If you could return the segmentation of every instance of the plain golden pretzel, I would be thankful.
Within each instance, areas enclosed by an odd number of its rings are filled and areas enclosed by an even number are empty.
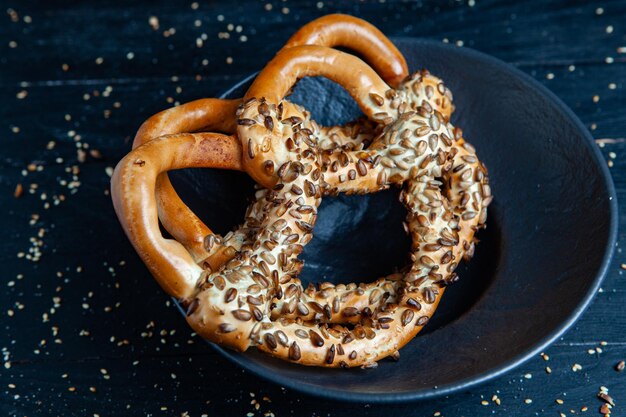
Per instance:
[[[394,85],[408,75],[406,63],[403,56],[391,42],[376,28],[363,20],[347,15],[336,14],[325,16],[315,20],[302,27],[287,43],[284,48],[308,44],[315,44],[330,47],[341,46],[346,47],[363,56],[383,78]],[[201,99],[159,112],[143,123],[136,135],[133,144],[134,148],[160,136],[203,131],[208,132],[215,131],[230,134],[236,130],[234,110],[240,104],[240,100]],[[206,249],[208,244],[217,250],[218,244],[221,251],[228,250],[228,246],[221,243],[221,238],[213,233],[182,201],[173,188],[166,174],[158,176],[156,187],[156,195],[159,217],[164,227],[173,237],[184,245],[198,264],[210,256]],[[352,124],[331,128],[323,128],[322,137],[327,137],[327,145],[360,143],[371,139],[371,134],[368,129],[363,128],[363,133],[359,136]],[[234,235],[229,241],[235,248],[240,246],[240,236]],[[358,124],[365,127],[365,122]]]

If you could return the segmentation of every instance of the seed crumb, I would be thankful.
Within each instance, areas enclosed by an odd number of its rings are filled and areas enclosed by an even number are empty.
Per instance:
[[[600,390],[600,391],[597,395],[598,397],[606,403],[610,405],[611,405],[611,407],[615,406],[615,403],[613,399],[608,393],[607,391]]]
[[[157,30],[159,29],[159,21],[158,17],[154,16],[150,16],[149,19],[149,24],[152,29],[156,31]]]

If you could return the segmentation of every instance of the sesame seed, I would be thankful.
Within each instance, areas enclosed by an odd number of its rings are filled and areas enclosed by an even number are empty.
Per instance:
[[[159,29],[159,21],[158,17],[154,16],[150,16],[148,22],[151,28],[156,31],[157,30]]]

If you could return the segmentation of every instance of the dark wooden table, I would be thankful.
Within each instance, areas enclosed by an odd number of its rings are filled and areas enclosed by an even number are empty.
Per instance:
[[[616,402],[613,415],[626,414],[626,372],[615,371],[617,363],[626,359],[626,284],[622,263],[623,226],[610,272],[590,307],[571,330],[542,354],[494,381],[432,401],[392,406],[340,403],[308,397],[261,380],[231,364],[194,336],[135,254],[116,221],[108,192],[110,170],[129,149],[131,137],[144,118],[172,104],[217,95],[245,76],[261,68],[296,28],[315,17],[340,10],[372,21],[388,35],[424,37],[473,48],[502,59],[536,78],[565,101],[591,131],[611,168],[620,201],[626,200],[626,1],[518,1],[514,2],[476,1],[366,2],[240,1],[237,6],[207,2],[175,2],[155,1],[73,3],[2,0],[0,23],[0,205],[2,212],[0,295],[0,415],[101,415],[279,416],[398,415],[430,416],[545,415],[598,415],[603,401],[596,396],[603,385]]]

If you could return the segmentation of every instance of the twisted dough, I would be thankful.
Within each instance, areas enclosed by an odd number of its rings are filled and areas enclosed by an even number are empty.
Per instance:
[[[421,73],[392,89],[358,58],[325,47],[301,46],[282,50],[257,77],[237,112],[237,136],[201,133],[165,136],[138,147],[120,162],[111,181],[114,206],[131,241],[157,280],[169,293],[184,300],[190,325],[206,339],[240,350],[254,346],[277,357],[301,364],[334,367],[373,366],[379,359],[394,354],[427,324],[448,284],[457,280],[454,271],[460,259],[473,254],[474,232],[483,225],[491,195],[485,168],[448,120],[452,108],[450,92],[429,74]],[[404,185],[401,198],[408,211],[405,227],[412,238],[411,266],[406,270],[369,284],[328,285],[304,290],[297,276],[303,264],[296,258],[310,240],[322,195],[343,192],[373,192],[393,185]],[[200,166],[244,170],[266,188],[259,190],[239,232],[239,250],[224,254],[211,244],[202,255],[209,268],[201,268],[183,245],[159,235],[155,188],[158,175],[172,169]],[[325,131],[314,123],[307,111],[283,98],[299,77],[323,75],[341,84],[353,96],[371,122],[357,137],[361,144],[319,147]],[[435,81],[438,95],[431,91]]]
[[[461,255],[473,253],[473,232],[460,242],[455,222],[475,219],[469,229],[486,220],[486,205],[490,200],[490,190],[486,182],[485,169],[472,154],[473,150],[457,138],[460,131],[447,122],[452,109],[450,92],[437,78],[424,71],[415,74],[405,80],[396,91],[391,89],[357,58],[343,53],[310,46],[281,51],[259,76],[248,91],[249,95],[262,95],[273,78],[281,81],[272,85],[272,99],[289,90],[289,83],[304,75],[324,75],[340,83],[350,92],[366,114],[379,122],[380,135],[367,150],[351,151],[331,149],[322,153],[323,169],[327,183],[324,193],[376,191],[411,179],[408,184],[411,194],[402,193],[404,204],[412,204],[415,220],[421,224],[417,231],[422,231],[434,214],[429,211],[429,205],[438,206],[445,202],[439,189],[440,183],[422,177],[427,170],[433,171],[431,177],[444,177],[448,197],[459,196],[448,209],[455,214],[451,226],[437,229],[446,236],[433,236],[423,244],[429,251],[413,249],[412,261],[425,261],[427,266],[414,264],[410,277],[415,281],[426,280],[434,263],[433,255],[447,262],[449,270],[430,274],[432,278],[445,284],[457,278],[452,274],[461,256],[448,248],[460,243],[464,249]],[[330,284],[322,284],[319,290],[308,288],[295,306],[313,304],[314,308],[294,308],[294,301],[280,301],[276,303],[275,316],[347,322],[354,322],[362,318],[360,313],[344,317],[335,307],[337,300],[348,301],[359,312],[366,308],[375,309],[380,302],[394,301],[397,286],[385,280],[379,280],[374,283],[345,290],[343,286],[336,288]],[[285,145],[290,142],[272,141],[273,152],[268,158],[282,161],[292,158]],[[246,168],[253,171],[257,165],[266,166],[261,157],[256,163],[246,158],[245,163]],[[423,200],[419,204],[410,201],[410,194]],[[270,178],[256,177],[258,181],[272,182]],[[387,112],[381,117],[377,110],[382,107]],[[480,200],[484,194],[487,198],[483,207]],[[248,155],[246,143],[243,142],[244,155]],[[460,183],[467,189],[462,190],[454,186]],[[408,232],[414,233],[413,229],[409,220]],[[462,162],[452,167],[453,159]],[[375,95],[390,97],[378,100]],[[468,175],[473,183],[467,183]],[[438,245],[439,239],[446,245]],[[372,88],[368,94],[366,87]]]
[[[313,44],[330,47],[341,46],[346,47],[363,56],[384,79],[393,84],[406,77],[408,72],[404,58],[395,46],[377,28],[365,21],[348,15],[334,14],[319,18],[307,24],[292,36],[283,49],[295,46]],[[190,252],[197,264],[205,263],[212,253],[221,252],[225,259],[232,254],[232,248],[240,248],[242,244],[242,235],[235,233],[225,240],[211,231],[182,201],[172,186],[169,177],[165,174],[158,177],[156,185],[156,194],[159,217],[165,229]],[[230,134],[235,132],[235,111],[241,100],[200,99],[161,112],[151,117],[141,126],[134,139],[133,149],[153,139],[166,135],[203,131],[216,131]],[[353,142],[352,138],[345,135],[348,127],[338,127],[334,130],[327,130],[328,143],[344,143]]]
[[[324,170],[316,145],[315,130],[303,109],[282,99],[281,94],[289,90],[289,83],[303,76],[323,75],[341,84],[352,94],[368,116],[378,118],[369,106],[370,92],[390,90],[370,68],[354,57],[322,47],[298,47],[282,51],[259,75],[246,95],[243,107],[238,112],[238,136],[242,142],[244,169],[260,183],[272,187],[257,192],[257,199],[247,214],[245,228],[257,231],[253,245],[241,251],[220,270],[203,279],[190,305],[188,321],[198,333],[211,340],[243,350],[252,345],[281,358],[309,365],[344,367],[369,365],[397,351],[425,325],[435,309],[446,286],[457,279],[454,270],[462,257],[473,252],[473,231],[486,220],[483,205],[491,197],[486,191],[486,173],[469,146],[458,146],[442,116],[432,109],[406,110],[408,105],[387,105],[387,117],[393,117],[361,158],[345,163],[355,168],[346,181],[356,188],[372,180],[367,171],[382,166],[373,177],[376,191],[394,183],[407,183],[401,198],[408,210],[407,229],[412,237],[412,266],[406,273],[392,276],[369,285],[332,286],[328,284],[312,297],[304,291],[296,276],[302,265],[296,258],[310,239],[323,190],[339,181],[340,171]],[[438,177],[443,177],[450,199],[444,197]],[[386,167],[382,159],[391,157],[395,165]],[[389,181],[380,179],[380,172],[388,174]],[[403,161],[408,151],[411,161]],[[468,210],[469,202],[477,212]],[[319,304],[320,297],[329,302]]]

